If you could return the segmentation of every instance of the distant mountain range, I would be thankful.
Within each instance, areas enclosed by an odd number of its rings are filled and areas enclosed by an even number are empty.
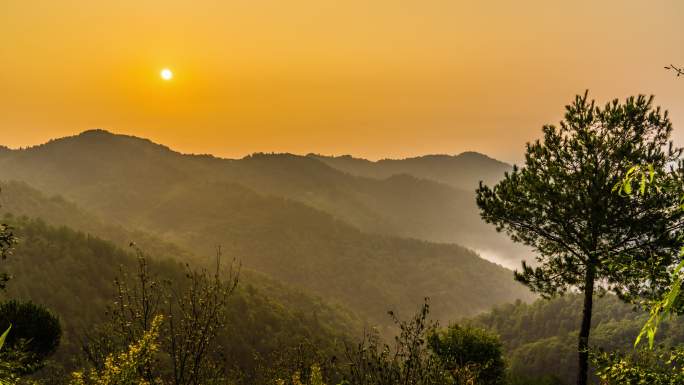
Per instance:
[[[288,154],[255,154],[238,160],[222,159],[206,155],[184,155],[148,140],[96,130],[25,149],[0,151],[0,184],[9,186],[1,196],[4,211],[44,218],[54,224],[65,224],[119,242],[127,238],[139,239],[154,252],[202,262],[198,255],[210,256],[217,245],[221,245],[227,255],[238,257],[246,267],[346,306],[372,322],[385,322],[385,311],[391,308],[408,314],[426,296],[431,296],[436,317],[444,321],[480,312],[496,304],[533,297],[526,289],[512,280],[512,272],[485,260],[456,242],[477,249],[491,249],[511,260],[519,249],[480,220],[474,202],[474,189],[479,175],[489,183],[502,176],[508,165],[475,153],[467,153],[454,157],[434,156],[395,161],[370,162],[346,157],[299,156]]]
[[[376,161],[370,161],[365,159],[355,158],[350,155],[332,157],[314,154],[309,154],[308,156],[322,161],[332,167],[350,174],[371,178],[382,179],[388,178],[394,175],[403,174],[443,183],[459,190],[474,191],[481,180],[488,185],[498,182],[502,177],[504,173],[511,170],[512,166],[476,152],[465,152],[458,155],[431,155],[402,159],[384,159]]]
[[[521,259],[530,259],[530,251],[515,244],[481,220],[474,199],[474,191],[480,180],[490,184],[495,183],[511,166],[478,153],[470,152],[455,156],[435,155],[399,160],[384,160],[375,162],[349,157],[299,156],[288,154],[256,154],[237,160],[221,159],[206,155],[183,155],[145,139],[113,134],[100,130],[92,130],[73,137],[58,139],[44,145],[16,151],[9,150],[4,153],[6,161],[22,163],[6,169],[0,174],[26,181],[43,191],[54,194],[63,194],[82,205],[88,203],[87,192],[78,186],[71,186],[71,181],[76,181],[97,166],[99,177],[107,179],[103,172],[110,173],[108,181],[95,183],[99,187],[125,177],[125,191],[119,191],[124,197],[139,188],[160,188],[165,182],[159,178],[216,181],[239,184],[263,195],[276,196],[300,202],[328,213],[367,232],[463,245],[477,251],[484,257],[508,267],[518,267]],[[43,170],[22,172],[22,167],[28,167],[34,162],[48,163]],[[106,215],[111,215],[113,210],[103,210]],[[93,208],[96,212],[101,208],[97,203]]]
[[[412,195],[418,203],[416,210],[409,213],[402,211],[410,216],[427,218],[411,227],[406,225],[397,227],[396,234],[440,242],[455,242],[477,250],[482,257],[509,267],[517,268],[522,260],[531,258],[530,250],[511,242],[507,237],[496,233],[492,227],[481,222],[473,194],[481,182],[491,186],[501,180],[505,173],[512,170],[512,166],[476,152],[465,152],[458,155],[431,155],[402,159],[385,159],[373,161],[353,157],[349,155],[335,157],[312,154],[307,156],[317,159],[334,168],[352,175],[377,179],[420,179],[424,182],[414,181],[409,182],[422,191],[412,191],[407,195]],[[431,182],[437,182],[450,187],[441,189]],[[405,222],[408,218],[400,218]]]

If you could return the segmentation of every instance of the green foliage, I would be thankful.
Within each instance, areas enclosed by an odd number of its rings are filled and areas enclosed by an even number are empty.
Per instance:
[[[637,165],[630,168],[626,173],[622,180],[617,183],[613,188],[613,192],[617,191],[618,193],[628,195],[632,194],[633,189],[633,185],[637,184],[638,186],[637,193],[642,196],[646,194],[647,188],[653,187],[655,172],[654,167],[650,164],[646,166]]]
[[[528,297],[528,292],[520,285],[510,280],[509,272],[501,267],[482,260],[473,252],[455,245],[432,244],[412,239],[403,239],[364,233],[324,213],[294,202],[259,196],[238,186],[207,184],[199,191],[194,187],[178,187],[172,196],[155,204],[154,209],[147,210],[145,220],[152,232],[166,234],[183,246],[223,244],[227,254],[240,256],[244,266],[269,275],[287,284],[302,288],[350,308],[374,323],[388,324],[381,310],[390,306],[407,313],[427,294],[435,294],[433,299],[439,306],[435,315],[436,319],[447,319],[486,309],[492,304]],[[185,212],[195,213],[190,218]]]
[[[298,345],[275,351],[271,354],[260,358],[255,369],[247,372],[234,373],[234,381],[238,384],[261,385],[272,385],[276,382],[283,381],[286,385],[294,382],[295,375],[302,382],[311,382],[324,381],[336,384],[343,377],[337,367],[338,355],[322,350],[320,346],[305,340]]]
[[[676,267],[672,273],[672,284],[669,290],[664,295],[662,299],[654,302],[650,310],[650,316],[643,326],[634,343],[636,348],[645,334],[648,338],[650,348],[654,347],[655,336],[662,321],[666,316],[671,315],[674,311],[676,303],[681,301],[680,295],[681,287],[683,280],[681,275],[681,271],[684,266],[684,261],[681,261]],[[684,249],[680,254],[680,258],[684,253]]]
[[[593,355],[592,360],[597,368],[597,375],[600,379],[602,385],[674,385],[684,383],[684,348],[680,347],[676,349],[667,349],[655,351],[649,350],[638,350],[629,355],[601,352]]]
[[[17,238],[14,234],[12,227],[4,223],[0,223],[0,260],[4,260],[8,258],[12,253],[12,251],[17,242]],[[0,290],[4,290],[10,278],[9,274],[3,271],[0,275]]]
[[[503,356],[502,345],[498,337],[484,329],[468,326],[453,324],[446,329],[437,331],[429,336],[428,341],[430,348],[440,359],[445,368],[457,377],[463,372],[474,372],[478,383],[484,385],[499,385],[505,383],[505,370],[506,366]]]
[[[5,204],[0,208],[8,223],[13,222],[12,216],[21,217],[39,218],[48,224],[59,227],[64,226],[81,231],[107,240],[122,248],[127,248],[132,241],[147,253],[159,259],[172,259],[182,261],[192,260],[196,257],[181,248],[162,239],[140,231],[131,230],[119,225],[104,221],[98,216],[86,211],[81,207],[57,195],[49,196],[31,187],[25,183],[16,181],[2,182],[2,200]]]
[[[355,385],[393,385],[398,384],[473,385],[506,384],[505,367],[502,356],[502,347],[496,336],[481,329],[454,325],[441,331],[435,323],[429,320],[429,305],[427,300],[413,317],[407,320],[400,320],[393,311],[388,313],[396,325],[397,333],[392,344],[385,343],[375,329],[364,332],[362,340],[356,344],[347,345],[344,357],[326,362],[325,358],[310,353],[314,350],[294,350],[291,355],[299,357],[297,366],[281,367],[281,371],[269,374],[271,379],[275,378],[275,383],[285,385],[321,384],[325,383]],[[252,383],[274,383],[270,381],[257,381]]]
[[[0,255],[4,260],[11,251],[13,247],[16,243],[16,237],[15,237],[11,227],[6,224],[0,224]]]
[[[162,338],[160,351],[165,357],[157,364],[144,368],[143,377],[150,382],[155,378],[163,378],[165,383],[180,385],[219,383],[225,382],[228,375],[220,337],[227,326],[229,307],[229,298],[235,290],[239,275],[233,274],[232,265],[230,272],[226,273],[221,270],[219,251],[214,272],[195,270],[187,266],[182,279],[164,280],[150,272],[146,257],[138,250],[138,267],[133,275],[124,271],[115,281],[116,295],[109,311],[111,318],[85,347],[88,357],[97,369],[107,364],[102,358],[109,356],[112,349],[117,350],[137,339],[149,330],[152,318],[161,313],[167,321],[161,325]]]
[[[680,296],[681,286],[684,279],[682,272],[684,261],[680,261],[670,275],[671,285],[666,293],[661,298],[652,301],[649,317],[641,329],[634,343],[635,349],[645,334],[648,338],[650,350],[646,351],[637,350],[628,355],[622,355],[618,353],[596,353],[592,358],[597,368],[597,373],[603,384],[678,384],[684,382],[684,349],[681,345],[674,348],[663,348],[653,351],[656,333],[665,317],[674,314],[677,310],[681,310],[681,300]],[[654,182],[654,171],[651,165],[645,166],[637,165],[629,169],[621,182],[616,184],[614,191],[635,197],[658,196],[676,193],[681,194],[681,182],[677,180],[669,180]],[[636,180],[639,184],[639,188],[635,191],[632,187]],[[680,204],[678,208],[681,212],[684,208],[681,202],[684,198],[680,198]],[[684,256],[684,247],[679,251],[679,257]]]
[[[89,372],[79,371],[73,373],[70,385],[141,385],[162,384],[161,380],[157,378],[150,380],[146,374],[146,369],[153,365],[155,360],[154,355],[159,349],[159,345],[158,341],[163,317],[158,315],[151,319],[149,330],[143,333],[139,340],[129,345],[127,350],[118,354],[109,354],[106,358],[101,369],[91,369]]]
[[[7,362],[3,362],[0,366],[0,385],[8,385],[11,381],[7,379],[12,377],[11,371],[7,370]],[[3,348],[8,335],[11,330],[11,324],[0,336],[0,352]]]
[[[42,362],[56,351],[59,345],[62,333],[60,322],[53,314],[44,307],[30,302],[21,302],[13,300],[0,304],[0,329],[7,329],[12,327],[12,331],[4,341],[5,353],[0,354],[6,361],[13,361],[7,354],[16,356],[16,352],[23,357],[19,360],[24,367],[23,372],[31,372],[37,370]]]
[[[550,296],[567,291],[571,287],[584,288],[588,267],[594,266],[596,279],[607,279],[608,288],[626,296],[648,293],[643,281],[647,276],[655,286],[669,282],[667,271],[679,246],[677,230],[681,227],[682,214],[676,208],[677,197],[673,200],[645,195],[633,198],[612,193],[613,187],[622,180],[623,173],[634,164],[649,164],[659,172],[678,157],[682,150],[665,150],[672,130],[667,114],[652,108],[652,99],[643,97],[629,98],[623,105],[615,101],[602,108],[598,107],[585,96],[579,96],[567,109],[566,116],[560,127],[544,126],[544,140],[527,145],[525,168],[516,169],[494,188],[482,186],[478,189],[478,202],[485,220],[506,231],[514,240],[534,247],[538,254],[539,266],[534,268],[524,264],[522,272],[516,274],[516,278],[544,296]],[[658,178],[673,178],[671,174],[658,172]]]
[[[8,335],[11,330],[11,325],[7,327],[7,328],[0,337],[0,351],[4,346]]]
[[[9,219],[22,240],[15,250],[17,257],[8,261],[8,269],[15,278],[8,288],[7,295],[14,298],[42,303],[60,317],[64,332],[58,351],[53,358],[57,362],[37,374],[43,378],[58,377],[63,365],[68,372],[81,366],[81,362],[74,362],[81,352],[81,336],[92,333],[93,327],[109,319],[106,310],[115,293],[114,279],[121,274],[121,268],[131,276],[138,266],[136,256],[98,238],[63,227],[52,227],[39,220],[14,217]],[[307,341],[317,346],[323,357],[339,354],[342,349],[335,344],[343,342],[352,332],[360,329],[358,319],[350,312],[256,273],[243,269],[241,284],[229,299],[226,326],[217,338],[224,348],[225,365],[232,371],[252,375],[262,361]],[[160,281],[186,282],[186,267],[175,262],[150,260],[149,269]]]
[[[682,185],[680,179],[667,179],[654,181],[654,166],[650,165],[636,165],[628,170],[622,180],[616,184],[612,190],[622,194],[640,197],[648,195],[660,196],[666,191],[669,197],[672,193],[681,193]],[[681,305],[680,292],[684,277],[682,273],[684,266],[684,259],[674,269],[670,274],[671,285],[664,295],[651,301],[650,308],[650,316],[642,328],[634,343],[636,348],[645,334],[648,338],[649,347],[653,349],[655,337],[661,322],[667,316],[676,312]],[[680,198],[678,210],[684,210],[684,194]],[[684,256],[684,247],[679,250],[679,257]],[[631,187],[638,182],[639,188],[635,190]]]
[[[428,320],[429,308],[427,300],[414,317],[407,321],[400,321],[392,311],[390,315],[401,332],[396,336],[393,347],[382,343],[377,333],[373,331],[365,333],[363,340],[355,346],[348,346],[346,354],[346,362],[342,369],[344,378],[348,383],[356,385],[384,385],[407,384],[421,385],[434,384],[453,384],[455,379],[460,380],[444,368],[440,359],[430,351],[427,341],[428,336],[435,330],[436,325]],[[466,384],[475,380],[476,373],[462,373],[468,376],[465,382],[455,382],[457,384]]]
[[[164,226],[159,231],[180,241],[190,249],[195,244],[222,244],[226,254],[240,256],[245,267],[257,270],[279,280],[289,287],[299,287],[350,308],[378,323],[389,324],[380,309],[395,305],[399,311],[407,311],[422,300],[422,293],[437,293],[432,298],[436,306],[435,319],[448,319],[487,309],[491,304],[530,298],[529,290],[510,280],[510,271],[482,260],[473,252],[457,246],[429,244],[421,241],[382,237],[363,233],[322,213],[291,202],[259,197],[241,189],[221,189],[220,200],[211,189],[201,192],[185,190],[170,202],[157,202],[151,215],[163,220]],[[150,246],[150,255],[206,263],[208,258],[191,257],[147,236],[140,243],[137,233],[121,233],[87,221],[92,216],[82,215],[82,211],[60,200],[52,200],[22,184],[10,184],[5,190],[5,199],[22,208],[21,212],[50,218],[52,223],[68,220],[89,233],[127,245],[133,238],[141,248]],[[210,202],[222,201],[221,206],[215,210],[203,208]],[[206,211],[213,211],[213,217],[202,217]],[[184,216],[185,212],[195,213],[195,217]],[[451,295],[457,291],[465,295]],[[476,280],[481,283],[476,285],[470,283]],[[233,206],[232,201],[243,202]],[[223,211],[232,213],[223,217]],[[25,203],[20,199],[29,197]]]
[[[677,252],[681,246],[684,215],[676,205],[679,194],[666,190],[664,196],[642,195],[631,197],[613,193],[614,186],[622,181],[624,171],[636,164],[650,164],[657,172],[655,178],[677,180],[676,171],[666,172],[666,168],[680,157],[681,149],[667,148],[672,129],[667,113],[652,107],[652,99],[641,96],[620,103],[616,100],[600,108],[585,94],[566,107],[565,119],[557,126],[544,126],[544,140],[528,144],[523,168],[516,168],[493,188],[481,185],[477,192],[477,200],[483,219],[505,232],[515,241],[532,247],[536,251],[537,266],[531,266],[523,262],[522,271],[516,272],[516,279],[547,298],[576,288],[585,293],[582,323],[578,339],[580,385],[586,383],[589,335],[595,282],[601,282],[600,290],[613,291],[625,299],[635,301],[641,297],[655,298],[670,284],[670,269],[676,262]],[[646,178],[639,178],[639,189],[645,188]]]
[[[298,371],[294,372],[291,377],[287,380],[281,379],[283,378],[278,378],[274,381],[276,385],[325,385],[322,374],[321,369],[318,365],[315,364],[310,367],[310,372],[309,376],[308,381],[303,382],[302,380],[301,373]]]
[[[499,306],[488,312],[469,320],[472,325],[484,328],[500,336],[509,366],[509,375],[513,379],[520,379],[522,384],[546,377],[551,383],[564,384],[572,384],[576,381],[577,365],[575,342],[579,331],[578,326],[582,316],[581,312],[582,296],[575,294],[547,300],[538,300],[531,304],[526,304],[521,302]],[[632,352],[633,342],[648,317],[648,312],[636,311],[634,307],[625,303],[612,294],[596,299],[592,321],[592,349],[619,352]],[[684,343],[684,324],[675,320],[663,320],[655,343],[665,349]],[[552,376],[557,379],[552,383]]]

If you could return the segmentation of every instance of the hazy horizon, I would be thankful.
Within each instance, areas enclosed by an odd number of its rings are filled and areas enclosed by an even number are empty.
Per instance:
[[[601,103],[635,94],[655,94],[655,103],[670,110],[675,128],[684,121],[681,82],[663,66],[684,62],[684,38],[680,25],[684,3],[673,1],[581,1],[558,5],[536,0],[524,7],[508,2],[467,4],[460,2],[330,2],[264,3],[196,1],[192,5],[171,1],[120,1],[112,5],[76,0],[68,2],[5,2],[0,13],[0,33],[7,37],[0,49],[0,112],[0,131],[10,147],[28,146],[95,128],[148,138],[186,153],[208,153],[233,158],[256,152],[348,154],[369,159],[402,158],[435,153],[456,154],[470,149],[510,163],[519,162],[526,142],[538,138],[543,124],[555,124],[562,118],[564,105],[586,89]],[[158,76],[163,67],[173,71],[173,80],[163,80]],[[675,141],[684,144],[684,134],[675,129]]]
[[[284,152],[257,151],[238,156],[231,157],[225,156],[221,156],[217,154],[196,152],[185,152],[161,142],[146,137],[121,133],[103,129],[95,128],[63,136],[50,138],[46,141],[25,146],[10,146],[0,143],[0,147],[8,148],[11,150],[21,150],[48,144],[50,141],[75,137],[90,131],[102,131],[112,135],[118,136],[123,135],[145,140],[149,140],[153,143],[168,147],[171,150],[186,155],[210,155],[217,158],[228,159],[241,159],[256,154],[263,153],[290,154],[298,156],[302,156],[315,155],[329,157],[341,157],[350,156],[356,159],[368,160],[372,162],[377,162],[385,160],[399,160],[429,156],[437,156],[456,157],[468,153],[476,153],[498,161],[503,161],[495,158],[485,153],[475,150],[467,150],[454,153],[431,153],[421,154],[399,158],[382,157],[374,159],[361,157],[351,153],[329,154],[314,152],[304,153]]]

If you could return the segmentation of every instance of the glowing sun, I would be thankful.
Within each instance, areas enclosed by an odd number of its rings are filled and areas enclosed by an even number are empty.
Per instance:
[[[174,75],[173,76],[173,72],[170,69],[166,68],[165,68],[161,70],[160,75],[162,79],[167,80],[167,81],[172,79]]]

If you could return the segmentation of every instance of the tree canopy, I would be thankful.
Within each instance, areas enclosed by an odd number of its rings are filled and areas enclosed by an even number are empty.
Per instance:
[[[629,98],[622,103],[616,100],[600,107],[585,94],[566,107],[565,119],[558,126],[548,125],[543,127],[543,139],[527,145],[524,167],[517,167],[493,188],[481,184],[477,191],[477,202],[484,220],[495,225],[499,231],[505,231],[513,240],[532,247],[536,252],[536,263],[532,266],[523,262],[521,271],[515,273],[516,279],[547,298],[576,288],[585,294],[579,340],[579,384],[586,384],[589,332],[591,323],[592,301],[596,282],[600,282],[599,290],[609,290],[628,300],[660,294],[669,283],[668,269],[676,262],[677,251],[681,245],[682,213],[676,204],[679,191],[666,191],[676,198],[646,195],[633,198],[614,193],[614,188],[632,165],[648,164],[660,172],[651,172],[650,178],[677,179],[681,175],[667,167],[679,160],[682,150],[672,146],[670,139],[672,128],[667,112],[653,106],[653,98],[641,96]],[[646,181],[636,180],[637,188]]]
[[[452,324],[446,329],[437,331],[429,336],[428,341],[430,348],[440,359],[445,368],[454,375],[465,370],[471,370],[477,373],[478,383],[489,385],[499,385],[505,383],[505,372],[506,366],[503,356],[502,344],[498,337],[487,330],[475,327]]]
[[[17,241],[13,231],[12,227],[4,223],[0,225],[0,259],[5,260],[12,252],[13,248]],[[9,274],[5,272],[0,272],[0,290],[4,289],[6,285],[10,278]]]
[[[7,330],[11,325],[11,330],[6,338],[4,348],[11,350],[18,350],[26,354],[23,364],[28,372],[39,368],[41,362],[56,352],[60,342],[62,331],[59,319],[43,306],[28,302],[23,302],[11,300],[0,304],[0,329]]]

